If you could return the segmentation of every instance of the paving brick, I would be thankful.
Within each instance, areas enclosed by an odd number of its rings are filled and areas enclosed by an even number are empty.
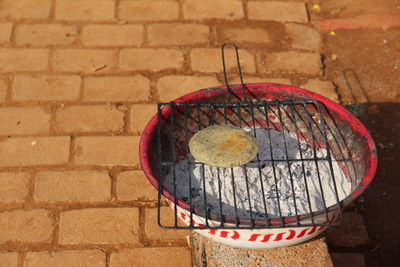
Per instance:
[[[305,3],[292,1],[288,2],[278,1],[248,1],[248,13],[249,19],[253,20],[274,21],[291,22],[308,23],[308,17]]]
[[[286,52],[266,53],[260,52],[258,58],[258,68],[260,72],[270,73],[271,72],[278,72],[297,73],[316,76],[322,72],[322,67],[321,58],[320,54],[316,53],[290,51]]]
[[[7,95],[8,89],[8,84],[5,79],[0,79],[0,102],[4,101]]]
[[[51,4],[51,0],[34,0],[36,1],[28,0],[3,0],[1,4],[0,14],[0,18],[21,19],[34,19],[47,18],[50,13]]]
[[[47,100],[51,101],[58,100],[74,100],[78,99],[80,91],[81,78],[77,75],[16,75],[14,79],[13,88],[13,92],[12,96],[14,100]]]
[[[140,49],[125,49],[121,50],[119,64],[121,69],[126,70],[143,70],[158,71],[170,69],[181,69],[183,65],[184,60],[182,51],[174,49],[154,49],[146,48]]]
[[[355,212],[348,212],[344,214],[342,222],[336,226],[330,227],[325,233],[327,242],[330,246],[343,247],[354,247],[360,245],[366,245],[369,241],[367,229],[364,221],[361,215]]]
[[[49,52],[47,49],[39,49],[17,48],[0,48],[0,71],[4,72],[23,71],[42,71],[47,69]]]
[[[132,106],[130,116],[131,126],[130,124],[131,129],[135,134],[139,134],[142,132],[149,121],[157,112],[157,105],[155,104],[136,104]]]
[[[144,27],[141,25],[85,25],[82,29],[81,39],[84,45],[91,46],[124,46],[141,45],[143,42],[143,37]]]
[[[78,106],[69,106],[61,108],[57,111],[56,118],[56,130],[62,132],[96,132],[119,131],[123,130],[124,124],[124,112],[117,109],[115,105],[82,105]]]
[[[227,20],[240,19],[244,17],[243,4],[240,0],[205,0],[201,1],[193,0],[185,0],[183,3],[183,15],[185,19],[193,19],[197,20],[208,19],[222,19]]]
[[[0,44],[9,42],[11,37],[11,33],[13,24],[8,22],[3,22],[5,23],[0,23]]]
[[[18,258],[19,256],[17,252],[1,252],[0,255],[0,266],[3,267],[17,267],[18,265]]]
[[[28,194],[29,188],[28,189],[30,178],[30,174],[25,172],[0,172],[0,202],[8,203],[13,202],[23,202]]]
[[[60,244],[81,244],[90,243],[94,244],[113,243],[138,243],[139,219],[139,210],[136,208],[96,208],[92,209],[87,209],[67,211],[61,213],[60,224]]]
[[[0,243],[5,243],[9,241],[32,242],[50,242],[53,229],[52,221],[49,216],[48,211],[41,209],[36,210],[31,210],[29,211],[19,210],[0,212],[0,226],[2,230],[0,233]]]
[[[149,25],[148,30],[148,41],[150,45],[187,45],[206,44],[210,41],[208,40],[209,32],[209,27],[205,25],[193,24],[180,24],[174,23],[172,24],[155,24]]]
[[[140,201],[144,200],[145,201],[155,201],[158,199],[158,195],[157,191],[150,183],[147,179],[143,172],[144,171],[125,171],[118,174],[117,179],[117,187],[116,185],[118,199],[125,201],[135,201],[139,200]]]
[[[38,174],[35,186],[35,199],[41,201],[106,201],[110,199],[111,195],[111,179],[106,171],[46,171]]]
[[[118,11],[118,15],[120,19],[131,21],[171,21],[178,20],[179,14],[179,6],[178,2],[174,1],[149,1],[145,0],[127,1],[122,0],[119,5]]]
[[[163,229],[158,226],[157,220],[157,216],[158,208],[146,208],[145,215],[146,220],[145,223],[145,232],[146,236],[149,240],[156,241],[186,241],[186,237],[191,233],[187,230]],[[174,211],[169,207],[161,207],[161,223],[166,226],[173,226],[175,222],[173,221],[175,220]],[[178,217],[178,225],[185,226]]]
[[[339,101],[338,95],[335,89],[335,87],[332,82],[326,81],[315,80],[309,79],[306,84],[301,85],[300,87],[322,95],[336,102],[340,102]]]
[[[265,45],[272,42],[272,38],[270,34],[265,27],[259,27],[239,26],[233,27],[229,25],[228,27],[223,27],[218,30],[218,37],[220,41],[228,42],[241,43],[261,44]]]
[[[167,247],[161,247],[159,248],[147,248],[129,249],[125,249],[115,253],[111,253],[110,267],[128,267],[133,266],[164,267],[176,266],[185,267],[191,267],[191,256],[189,248]]]
[[[0,155],[0,166],[24,166],[39,165],[62,164],[67,163],[68,159],[70,142],[70,137],[62,136],[58,136],[54,137],[21,137],[2,139],[0,142],[0,151],[3,151]]]
[[[359,267],[363,267],[367,266],[364,257],[364,255],[360,253],[330,253],[332,260],[334,266],[341,266],[345,267],[346,266]]]
[[[49,132],[50,128],[50,121],[51,117],[50,113],[44,111],[44,109],[40,107],[2,107],[0,110],[0,119],[2,126],[0,129],[0,135],[27,134],[38,134],[45,133]]]
[[[292,84],[290,79],[284,78],[280,78],[262,77],[249,77],[245,76],[244,78],[244,82],[247,83],[263,83],[267,82],[272,83],[278,83],[282,84],[291,85]],[[240,84],[240,78],[238,77],[233,78],[235,79],[230,79],[227,81],[231,84]]]
[[[135,136],[117,136],[95,137],[90,136],[88,137],[78,137],[76,140],[76,147],[75,164],[81,164],[110,165],[131,165],[139,163],[138,151],[139,141],[139,137]]]
[[[321,46],[321,38],[319,32],[313,28],[299,24],[289,23],[285,25],[286,31],[291,39],[291,44],[292,48],[298,49],[302,49],[314,51],[319,51]]]
[[[85,79],[85,85],[83,93],[83,99],[86,101],[129,101],[133,102],[142,101],[146,101],[151,98],[150,91],[150,80],[142,75],[135,75],[137,76],[122,77],[118,76],[98,77],[89,77]]]
[[[55,16],[57,20],[76,21],[101,21],[112,20],[114,17],[115,9],[115,5],[114,1],[106,0],[95,0],[97,1],[89,0],[56,0]]]
[[[174,75],[170,76],[165,76],[160,78],[157,83],[157,88],[160,101],[171,101],[186,94],[200,89],[207,88],[220,85],[220,83],[215,77],[211,76],[177,76]]]
[[[191,50],[190,56],[192,69],[196,71],[207,72],[223,72],[221,54],[221,50],[216,48],[196,48]],[[256,71],[255,67],[255,63],[254,56],[245,50],[239,50],[240,60],[242,71],[246,73],[253,73]],[[237,72],[236,56],[233,49],[225,49],[225,60],[228,72],[233,71]]]
[[[47,46],[50,45],[65,45],[70,44],[76,40],[78,34],[76,26],[65,25],[55,24],[39,24],[35,25],[18,25],[16,28],[16,44],[19,45]]]
[[[114,60],[115,52],[110,50],[90,49],[58,49],[54,51],[53,60],[53,67],[55,71],[78,72],[104,72],[114,68]]]
[[[77,267],[75,266],[84,267],[96,267],[105,266],[106,262],[106,255],[99,250],[67,250],[65,251],[55,251],[33,252],[28,252],[25,257],[24,267],[42,267],[46,266],[51,267]]]

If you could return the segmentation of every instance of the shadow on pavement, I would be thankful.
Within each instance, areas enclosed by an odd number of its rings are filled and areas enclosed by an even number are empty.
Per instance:
[[[366,224],[369,236],[369,244],[361,250],[364,254],[367,266],[400,266],[400,164],[399,160],[400,154],[400,103],[370,103],[349,105],[346,108],[356,115],[365,125],[369,129],[375,141],[378,148],[378,155],[379,161],[378,170],[374,180],[365,193],[362,195],[363,201],[357,201],[356,206],[358,213],[362,215]]]

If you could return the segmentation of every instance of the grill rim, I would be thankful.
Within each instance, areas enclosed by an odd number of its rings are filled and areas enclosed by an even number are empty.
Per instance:
[[[335,102],[325,97],[307,90],[287,85],[275,83],[246,83],[245,85],[248,90],[270,89],[276,92],[283,91],[286,93],[293,93],[307,98],[313,101],[318,101],[327,107],[327,109],[334,111],[341,115],[345,120],[349,122],[349,126],[352,130],[357,132],[365,138],[368,149],[367,167],[364,176],[360,182],[350,195],[340,201],[340,207],[343,207],[345,203],[349,203],[359,196],[367,188],[374,178],[377,167],[377,154],[376,147],[371,135],[364,125],[351,113],[343,107]],[[142,134],[139,145],[140,161],[142,168],[150,182],[157,191],[159,190],[158,178],[151,168],[148,158],[148,143],[151,142],[152,135],[156,133],[157,129],[158,115],[156,113],[148,123]],[[176,99],[170,103],[194,102],[198,101],[198,97],[204,95],[211,96],[227,90],[227,86],[219,86],[203,89],[187,94]],[[305,220],[311,217],[319,215],[326,211],[316,211],[299,217],[293,216],[288,216],[284,217],[283,224],[281,219],[271,220],[270,224],[263,227],[255,227],[256,229],[265,228],[273,228],[270,226],[292,227],[297,220]],[[240,84],[228,86],[232,90],[242,90],[242,85]],[[174,195],[164,187],[161,193],[164,197],[166,190],[170,195]],[[183,208],[182,204],[188,204],[178,199],[177,204]],[[195,229],[204,229],[206,228],[194,227],[186,227],[186,228]],[[331,211],[337,204],[327,207]],[[235,229],[247,229],[242,227],[238,227]],[[165,227],[163,228],[178,228],[177,227]],[[206,227],[210,229],[215,227]],[[304,227],[304,224],[299,225]],[[330,224],[328,221],[326,224]]]

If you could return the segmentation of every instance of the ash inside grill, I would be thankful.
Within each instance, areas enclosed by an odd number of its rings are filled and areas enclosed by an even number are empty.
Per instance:
[[[186,160],[182,160],[176,163],[175,167],[171,168],[165,179],[164,186],[171,192],[176,185],[176,197],[187,202],[191,199],[192,205],[209,213],[221,213],[227,216],[248,219],[263,220],[267,217],[272,218],[279,218],[283,216],[294,216],[322,210],[337,203],[334,180],[336,182],[339,201],[345,198],[351,191],[351,183],[346,178],[337,161],[332,159],[333,176],[328,162],[326,149],[319,148],[314,151],[305,141],[298,140],[294,135],[284,131],[279,131],[272,129],[256,128],[255,131],[249,127],[243,129],[255,135],[258,141],[260,152],[257,159],[252,162],[240,167],[226,168],[220,168],[199,163],[189,154]],[[181,179],[181,177],[189,177],[189,179]],[[177,178],[174,184],[174,174]],[[302,157],[305,162],[300,162]]]

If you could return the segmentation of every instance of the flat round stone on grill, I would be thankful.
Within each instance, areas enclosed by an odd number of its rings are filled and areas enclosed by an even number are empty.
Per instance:
[[[197,161],[210,165],[224,168],[228,168],[242,165],[248,163],[254,158],[255,158],[258,152],[258,144],[256,138],[240,128],[228,125],[218,125],[214,126],[211,126],[204,129],[195,134],[191,139],[189,143],[190,152]]]

